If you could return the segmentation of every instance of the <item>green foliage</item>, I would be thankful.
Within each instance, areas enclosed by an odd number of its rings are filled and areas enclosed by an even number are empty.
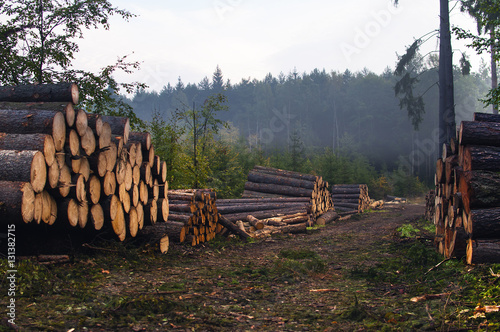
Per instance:
[[[412,238],[420,232],[420,230],[416,228],[411,224],[405,224],[397,228],[397,230],[402,238]]]
[[[126,62],[126,56],[119,58],[115,64],[104,66],[98,74],[72,68],[72,63],[79,48],[76,40],[83,37],[84,30],[101,28],[109,29],[109,16],[116,15],[126,20],[135,16],[129,12],[112,6],[110,2],[103,0],[78,1],[27,0],[5,1],[0,5],[0,13],[5,19],[0,25],[0,46],[2,58],[0,65],[0,84],[9,85],[41,83],[74,82],[79,86],[81,106],[88,111],[103,114],[126,116],[130,118],[133,129],[139,129],[144,123],[134,113],[131,106],[117,95],[122,89],[128,93],[133,93],[136,88],[146,86],[140,83],[118,83],[112,75],[119,70],[129,73],[138,68],[139,62]]]
[[[392,173],[391,181],[394,189],[393,191],[394,195],[402,197],[413,197],[421,195],[429,190],[424,183],[420,181],[418,177],[413,176],[404,171],[401,167],[399,169]]]

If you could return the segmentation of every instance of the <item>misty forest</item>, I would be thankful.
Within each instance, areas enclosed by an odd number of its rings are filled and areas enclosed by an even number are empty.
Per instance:
[[[169,161],[171,185],[180,186],[192,183],[194,174],[182,162],[190,162],[192,151],[192,132],[180,131],[190,119],[178,115],[202,109],[210,96],[224,94],[224,108],[213,114],[225,124],[211,137],[210,150],[198,157],[204,161],[207,176],[205,185],[218,188],[226,195],[236,196],[242,191],[247,171],[257,164],[320,174],[331,183],[369,183],[371,196],[380,197],[386,194],[409,196],[421,194],[434,184],[435,162],[438,156],[438,80],[437,57],[414,59],[413,68],[419,80],[415,93],[423,96],[425,111],[418,119],[410,118],[406,110],[400,108],[400,99],[393,88],[400,77],[389,67],[379,75],[366,69],[360,72],[340,72],[317,69],[309,73],[299,73],[294,69],[276,76],[269,74],[261,80],[247,78],[236,84],[224,79],[222,69],[217,66],[211,78],[205,77],[200,83],[184,83],[180,77],[175,87],[167,83],[161,91],[140,90],[127,100],[138,117],[154,128],[163,127],[168,134],[154,137],[163,142],[166,150],[164,158]],[[464,72],[460,67],[454,68],[455,101],[456,121],[471,120],[474,112],[488,111],[480,100],[488,93],[490,79],[488,68],[485,64],[474,72]],[[180,159],[175,153],[184,155]]]

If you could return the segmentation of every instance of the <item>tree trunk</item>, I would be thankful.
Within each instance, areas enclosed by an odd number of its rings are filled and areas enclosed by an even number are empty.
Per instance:
[[[339,218],[339,216],[335,211],[331,210],[329,210],[316,219],[316,224],[319,225],[325,225],[331,223],[337,219]]]
[[[67,127],[71,127],[75,124],[76,113],[72,103],[48,102],[31,102],[27,103],[13,102],[0,102],[0,109],[7,110],[42,110],[58,112],[62,112],[65,116]]]
[[[475,112],[473,116],[473,121],[486,122],[495,122],[499,123],[500,121],[500,115],[498,114],[485,113],[479,112]]]
[[[111,131],[111,135],[112,134],[123,137],[123,143],[126,145],[128,141],[130,132],[130,122],[129,118],[125,117],[109,116],[104,115],[103,117],[102,115],[102,121],[108,123],[110,127]]]
[[[500,240],[496,239],[497,240],[479,239],[477,240],[469,239],[467,241],[467,251],[466,260],[467,264],[493,263],[500,263]]]
[[[314,175],[306,174],[305,174],[298,172],[291,171],[272,168],[261,166],[255,166],[254,169],[255,170],[262,173],[272,174],[281,176],[288,177],[305,180],[310,181],[316,181],[318,177]]]
[[[478,171],[476,170],[492,171],[496,172],[500,171],[500,147],[485,146],[481,146],[469,145],[470,146],[465,146],[463,154],[463,164],[462,166],[464,171]]]
[[[242,204],[234,205],[218,206],[217,208],[219,213],[223,214],[223,215],[227,214],[242,213],[248,212],[259,211],[272,210],[288,208],[303,207],[309,203],[293,202],[291,203],[278,203],[256,204]]]
[[[130,131],[128,140],[131,142],[137,143],[137,142],[141,143],[141,145],[145,150],[149,150],[151,146],[151,137],[150,133],[146,132],[131,132]]]
[[[28,182],[22,182],[0,181],[0,219],[5,222],[11,222],[19,220],[23,220],[25,223],[29,223],[34,219],[35,209],[35,194],[30,183]]]
[[[490,208],[488,209],[475,209],[470,211],[469,218],[469,222],[472,227],[472,234],[470,234],[472,239],[482,239],[480,238],[489,239],[500,239],[500,208]]]
[[[287,197],[285,198],[250,198],[228,199],[217,199],[216,203],[218,207],[227,205],[240,204],[246,204],[251,203],[256,204],[279,203],[298,203],[296,202],[309,203],[311,198],[307,197]]]
[[[76,118],[75,127],[77,132],[80,137],[84,136],[88,127],[88,117],[87,113],[83,110],[79,109],[76,113]]]
[[[45,134],[18,134],[0,133],[0,150],[35,150],[43,152],[47,166],[52,166],[55,161],[55,147],[53,139],[51,135]]]
[[[56,84],[23,85],[11,86],[4,86],[0,87],[0,101],[9,102],[69,102],[74,104],[78,104],[79,98],[79,91],[77,85],[73,83],[60,83]]]
[[[20,134],[27,134],[42,133],[52,135],[54,142],[56,151],[61,151],[63,150],[66,137],[66,127],[65,118],[62,112],[26,110],[19,110],[14,112],[9,110],[0,110],[0,132]]]
[[[467,121],[462,121],[460,126],[459,137],[459,141],[461,145],[479,145],[496,146],[500,146],[500,123],[496,122],[489,122]]]
[[[221,215],[220,217],[219,215],[219,223],[226,228],[232,233],[239,236],[239,237],[243,239],[247,239],[251,237],[251,235],[246,232],[247,231],[242,230],[236,225],[231,221],[226,218],[226,217]]]
[[[264,219],[274,217],[281,215],[288,215],[301,212],[307,212],[306,208],[302,207],[296,207],[294,208],[286,208],[273,210],[257,211],[252,212],[253,216],[259,219]],[[234,214],[223,215],[228,221],[234,222],[237,220],[244,220],[249,213],[236,213]]]
[[[257,172],[252,170],[248,175],[247,181],[257,183],[275,184],[285,186],[290,186],[304,188],[313,190],[315,187],[315,181],[311,181],[282,176],[263,173]]]
[[[104,212],[102,206],[99,204],[93,204],[90,210],[90,220],[92,223],[95,230],[101,230],[104,224]]]
[[[500,207],[500,175],[494,172],[480,171],[470,171],[468,172],[463,172],[460,177],[459,182],[459,187],[458,189],[461,194],[463,205],[463,207],[467,213],[470,213],[471,209],[483,208]]]
[[[0,150],[0,181],[13,181],[30,182],[35,192],[38,193],[42,191],[46,185],[47,171],[45,159],[43,153],[39,151],[28,150],[24,151]]]
[[[296,187],[280,185],[260,183],[256,183],[247,181],[245,184],[245,190],[255,191],[260,192],[266,193],[286,195],[288,196],[311,197],[313,190]]]

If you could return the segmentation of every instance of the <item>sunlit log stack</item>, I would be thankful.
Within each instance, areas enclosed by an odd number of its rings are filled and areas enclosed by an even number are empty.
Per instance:
[[[445,257],[460,256],[465,255],[468,264],[483,262],[500,262],[500,195],[498,189],[500,185],[500,132],[500,116],[491,114],[475,113],[473,121],[465,121],[461,123],[457,139],[453,140],[444,146],[442,158],[437,161],[435,178],[436,190],[434,220],[436,227],[436,235],[435,242],[438,249]]]
[[[168,189],[166,163],[155,156],[150,134],[130,132],[129,118],[89,114],[75,108],[79,98],[78,86],[70,83],[0,87],[0,219],[14,222],[47,224],[62,228],[81,228],[97,230],[112,229],[119,239],[123,240],[128,236],[135,237],[144,224],[167,220],[168,215],[168,200],[164,192]]]
[[[216,193],[210,189],[190,189],[186,190],[168,190],[169,209],[170,211],[167,222],[161,226],[172,241],[189,243],[194,246],[200,243],[212,240],[216,234],[222,232],[223,226],[218,222],[219,218],[218,209],[216,203]]]
[[[249,173],[242,198],[262,198],[285,197],[305,197],[310,199],[310,216],[315,219],[326,212],[333,207],[331,196],[328,190],[328,183],[319,176],[284,170],[260,166],[256,166]]]
[[[370,198],[368,192],[368,186],[365,184],[338,184],[332,186],[332,199],[335,209],[340,212],[348,212],[355,211],[361,213],[369,209],[370,207]]]

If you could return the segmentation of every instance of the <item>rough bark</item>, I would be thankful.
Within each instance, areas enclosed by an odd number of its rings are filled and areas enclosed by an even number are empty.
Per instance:
[[[10,86],[4,86],[0,87],[0,101],[7,102],[69,102],[73,104],[78,104],[79,98],[79,91],[77,85],[73,83],[59,83],[55,84],[22,85]]]
[[[24,151],[0,150],[0,181],[13,181],[30,182],[35,192],[38,193],[42,191],[46,185],[47,171],[46,163],[43,153],[39,151],[28,150]]]

